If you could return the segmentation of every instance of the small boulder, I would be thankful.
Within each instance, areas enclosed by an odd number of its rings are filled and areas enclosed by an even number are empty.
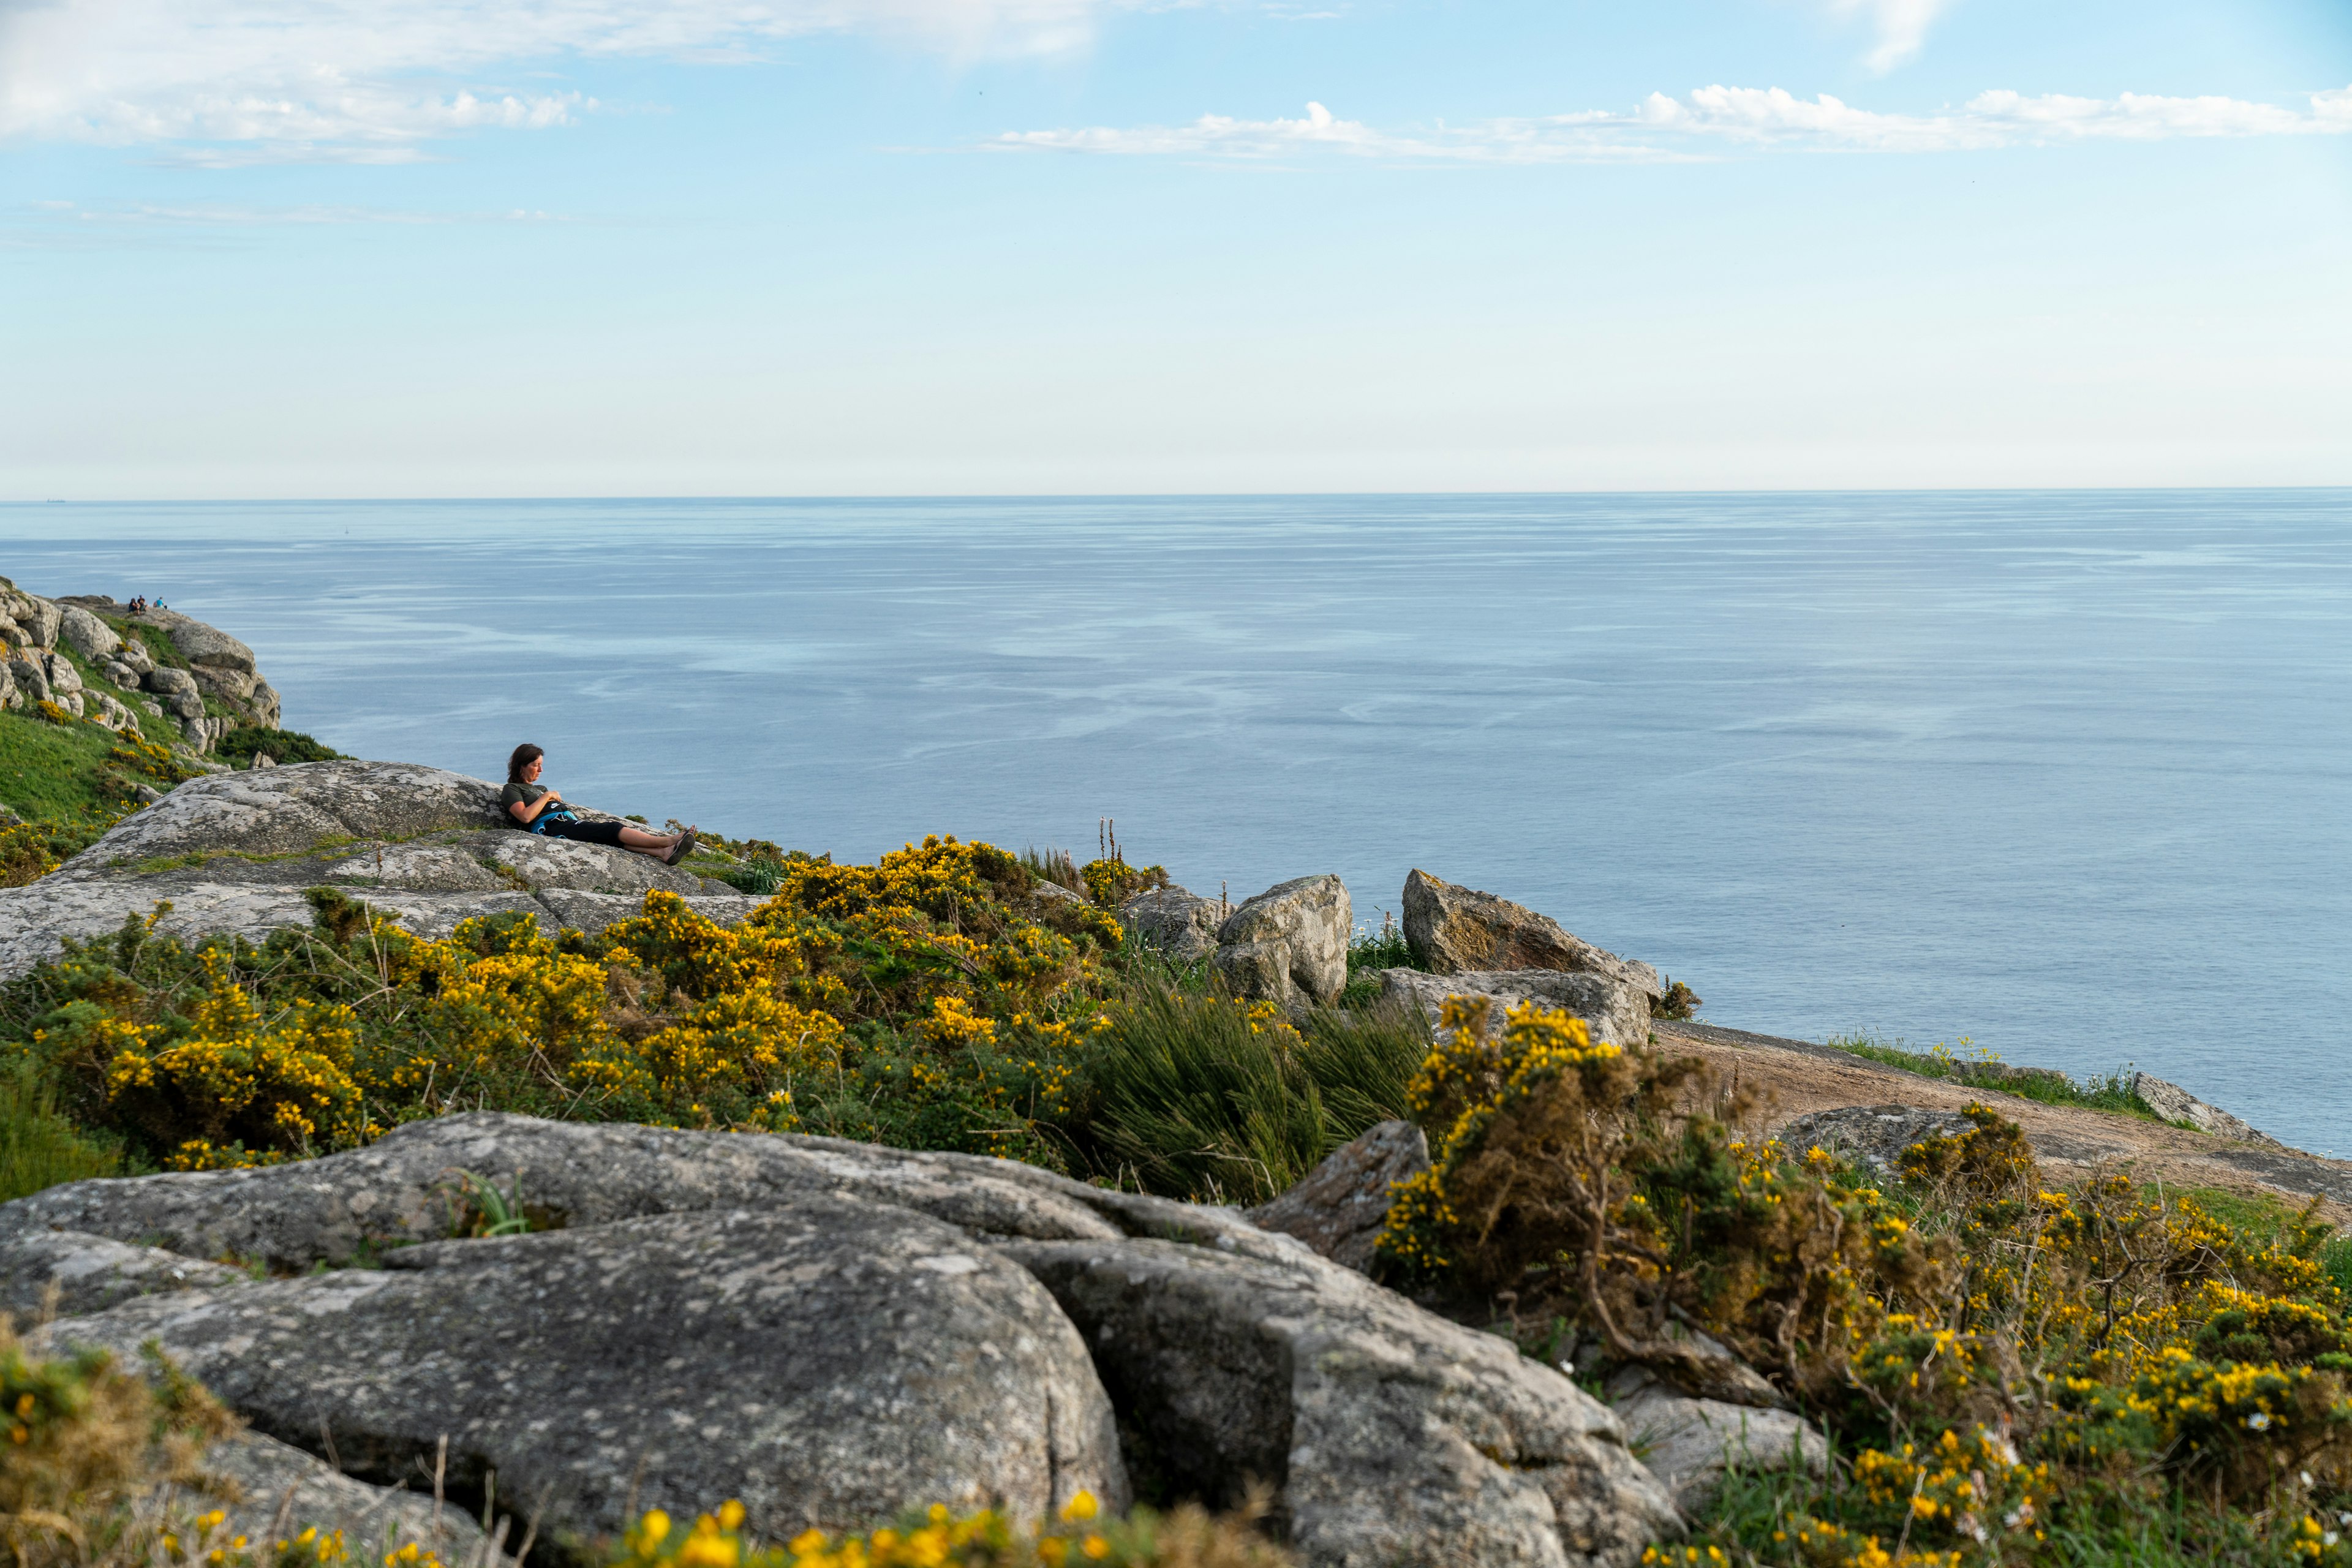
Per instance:
[[[1416,1005],[1434,1027],[1446,999],[1453,996],[1492,997],[1488,1027],[1499,1029],[1508,1008],[1529,1001],[1583,1019],[1594,1038],[1629,1048],[1647,1043],[1651,1019],[1643,994],[1601,973],[1530,970],[1502,972],[1465,972],[1439,976],[1406,968],[1381,971],[1382,995]]]
[[[52,652],[41,657],[52,692],[60,695],[82,691],[84,685],[78,668],[68,656]]]
[[[80,606],[68,605],[60,606],[60,637],[64,644],[85,658],[94,662],[111,658],[122,646],[118,635],[97,616]]]
[[[57,645],[62,623],[62,608],[56,603],[17,591],[5,604],[0,604],[0,612],[4,612],[28,635],[31,646],[42,650],[53,649]]]
[[[1143,942],[1179,963],[1192,963],[1212,956],[1217,949],[1217,928],[1232,911],[1216,901],[1201,898],[1174,884],[1140,891],[1119,905],[1116,915],[1122,927],[1136,932]]]
[[[225,1516],[209,1539],[223,1543],[241,1535],[266,1544],[283,1518],[289,1535],[314,1526],[323,1535],[341,1531],[356,1563],[371,1550],[394,1554],[410,1543],[457,1568],[475,1568],[493,1562],[503,1568],[527,1529],[508,1515],[509,1539],[495,1555],[475,1520],[456,1501],[438,1506],[429,1491],[430,1477],[413,1474],[404,1480],[422,1483],[425,1490],[369,1485],[342,1475],[329,1462],[260,1433],[246,1431],[211,1446],[199,1464],[212,1488],[199,1506],[218,1507]]]
[[[2285,1145],[2231,1114],[2195,1098],[2181,1087],[2144,1073],[2135,1073],[2131,1090],[2164,1121],[2187,1123],[2208,1134],[2231,1141],[2252,1143],[2272,1149],[2286,1149]]]
[[[142,679],[144,689],[161,698],[196,697],[200,694],[194,677],[187,670],[174,668],[158,667],[149,669]]]
[[[1801,1155],[1815,1146],[1843,1157],[1884,1182],[1896,1179],[1903,1153],[1931,1137],[1962,1135],[1973,1130],[1974,1124],[1956,1110],[1890,1104],[1874,1106],[1836,1108],[1814,1112],[1791,1120],[1773,1135],[1791,1154]]]
[[[1394,1186],[1429,1171],[1432,1163],[1423,1129],[1409,1121],[1392,1121],[1380,1123],[1329,1155],[1293,1188],[1248,1215],[1262,1228],[1292,1236],[1319,1255],[1357,1272],[1370,1275],[1375,1245],[1387,1219]]]
[[[16,652],[7,661],[7,668],[16,689],[29,702],[51,700],[51,691],[45,666],[37,652],[27,650]]]
[[[141,729],[137,717],[125,706],[112,696],[94,690],[86,690],[83,694],[85,700],[85,713],[104,726],[121,734],[140,735]]]
[[[1411,872],[1402,891],[1402,921],[1405,938],[1418,965],[1435,973],[1531,970],[1598,973],[1639,992],[1647,999],[1664,997],[1658,974],[1650,965],[1620,958],[1570,933],[1551,919],[1507,900],[1446,882],[1417,869]]]
[[[241,703],[250,697],[256,686],[256,678],[251,672],[229,667],[199,665],[193,671],[197,686],[204,694],[227,702]]]
[[[1338,875],[1325,874],[1286,881],[1243,903],[1218,926],[1215,966],[1234,994],[1296,1007],[1309,1002],[1333,1005],[1347,984],[1347,949],[1353,928],[1349,893]]]
[[[212,626],[173,610],[150,611],[140,619],[163,628],[191,666],[231,668],[250,674],[256,670],[256,657],[247,644]]]
[[[1683,1395],[1646,1368],[1629,1366],[1615,1373],[1605,1386],[1637,1454],[1685,1512],[1702,1510],[1712,1503],[1726,1474],[1799,1468],[1816,1480],[1826,1478],[1830,1453],[1824,1436],[1808,1421],[1790,1411]]]

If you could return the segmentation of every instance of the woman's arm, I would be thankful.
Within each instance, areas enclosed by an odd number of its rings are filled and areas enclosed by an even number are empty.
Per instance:
[[[560,793],[551,788],[543,793],[535,802],[519,802],[509,807],[509,812],[521,823],[528,825],[547,809],[560,802]]]

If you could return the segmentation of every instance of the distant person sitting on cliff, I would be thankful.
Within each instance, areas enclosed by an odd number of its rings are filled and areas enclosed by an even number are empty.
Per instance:
[[[564,804],[560,792],[536,784],[543,767],[543,749],[527,742],[516,748],[509,758],[509,781],[500,794],[500,805],[519,825],[536,834],[631,850],[676,866],[689,854],[697,843],[697,830],[691,826],[675,836],[656,834],[628,823],[582,820]]]

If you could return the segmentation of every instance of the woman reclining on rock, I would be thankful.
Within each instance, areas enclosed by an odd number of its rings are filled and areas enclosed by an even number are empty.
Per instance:
[[[693,826],[674,836],[656,834],[628,823],[583,821],[564,805],[560,792],[536,784],[543,767],[543,749],[527,742],[516,748],[509,758],[509,780],[500,795],[501,808],[520,825],[535,834],[628,849],[676,866],[690,853],[698,839]]]

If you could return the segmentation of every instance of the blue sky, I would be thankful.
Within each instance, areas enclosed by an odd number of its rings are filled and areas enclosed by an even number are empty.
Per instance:
[[[1652,5],[1392,0],[0,0],[0,498],[975,493],[2352,483],[2352,9],[2339,1],[1656,0]]]

